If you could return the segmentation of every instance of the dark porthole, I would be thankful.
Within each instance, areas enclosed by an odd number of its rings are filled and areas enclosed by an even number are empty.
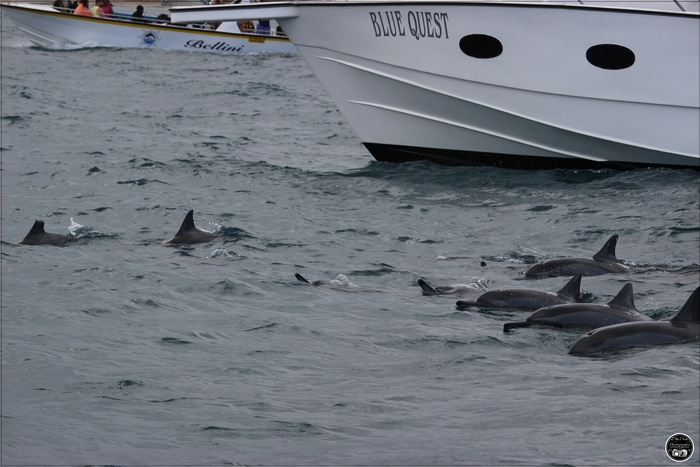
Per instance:
[[[600,44],[591,47],[587,50],[586,55],[588,62],[597,67],[609,70],[618,70],[631,67],[635,61],[635,56],[632,50],[624,46],[612,44]]]
[[[502,43],[496,38],[488,35],[480,34],[471,34],[461,38],[459,45],[462,52],[472,57],[482,59],[486,59],[498,57],[503,51]]]

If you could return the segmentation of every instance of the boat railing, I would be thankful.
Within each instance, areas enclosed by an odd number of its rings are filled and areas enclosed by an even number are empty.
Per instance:
[[[147,22],[149,23],[162,22],[162,20],[158,20],[158,18],[153,16],[145,16],[141,18],[135,18],[131,15],[124,13],[116,13],[111,14],[105,14],[100,18],[108,19],[131,22]],[[70,15],[74,14],[74,9],[65,7],[61,7],[53,6],[52,8],[58,12]]]
[[[626,8],[638,8],[644,10],[651,10],[692,13],[698,13],[700,9],[698,0],[572,0],[563,0],[566,2],[576,2],[585,6],[602,6],[606,7],[610,6]]]
[[[156,26],[165,26],[190,29],[216,30],[216,24],[208,23],[190,23],[186,24],[176,23],[172,23],[169,19],[165,19],[153,16],[145,16],[140,18],[136,18],[129,14],[116,12],[112,14],[105,15],[100,19],[130,23],[149,24]],[[246,29],[240,28],[240,33],[248,35],[254,35],[264,37],[274,37],[287,38],[286,34],[282,31],[278,31],[272,28],[264,32],[260,32],[255,29]],[[53,7],[57,12],[69,15],[73,15],[73,9],[67,8]],[[224,31],[226,32],[235,33],[232,31]]]

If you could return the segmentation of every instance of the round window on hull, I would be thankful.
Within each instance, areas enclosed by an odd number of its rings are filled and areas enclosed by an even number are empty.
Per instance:
[[[503,44],[495,37],[483,34],[473,34],[462,37],[459,43],[459,47],[463,53],[469,56],[480,59],[488,59],[498,57],[503,51]]]
[[[626,47],[614,44],[600,44],[591,47],[587,50],[586,55],[588,62],[597,67],[608,70],[619,70],[631,67],[635,61],[635,55],[633,51]]]

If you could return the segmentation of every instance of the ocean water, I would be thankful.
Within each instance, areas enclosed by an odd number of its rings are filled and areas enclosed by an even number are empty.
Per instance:
[[[438,286],[471,282],[486,291],[512,286],[558,291],[568,279],[521,280],[528,265],[550,258],[593,255],[613,233],[620,236],[616,254],[633,269],[629,274],[583,278],[584,297],[591,302],[608,302],[628,281],[633,284],[637,308],[657,320],[672,316],[700,283],[700,180],[697,172],[668,170],[526,172],[485,168],[446,168],[423,162],[397,165],[374,162],[299,56],[227,56],[135,49],[91,48],[52,50],[30,47],[7,18],[2,19],[2,375],[1,463],[27,465],[501,465],[672,465],[663,448],[668,437],[680,431],[700,443],[700,346],[690,344],[617,353],[603,358],[576,358],[566,353],[582,332],[530,327],[504,335],[503,323],[526,318],[527,312],[456,310],[454,296],[422,297],[417,278]],[[198,227],[223,234],[221,241],[184,247],[164,247],[191,208]],[[66,248],[17,246],[37,218],[45,221],[48,232],[76,235]],[[356,287],[309,286],[294,279],[297,272],[314,281],[344,274]],[[697,452],[686,464],[699,465]]]

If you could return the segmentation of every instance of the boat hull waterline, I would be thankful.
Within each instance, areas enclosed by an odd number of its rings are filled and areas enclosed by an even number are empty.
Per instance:
[[[656,166],[700,169],[700,16],[696,13],[543,3],[393,1],[349,1],[339,2],[308,1],[202,7],[180,7],[170,9],[173,21],[273,18],[279,22],[366,147],[377,160],[395,161],[430,160],[443,164],[480,165],[520,168],[627,168]]]
[[[47,6],[30,4],[2,4],[2,10],[29,39],[33,45],[45,47],[90,46],[102,46],[136,48],[151,48],[229,54],[275,53],[284,54],[299,54],[287,37],[247,33],[241,33],[235,23],[222,24],[217,30],[198,29],[176,25],[151,23],[142,23],[131,21],[125,16],[118,16],[113,19],[88,17],[64,13]]]

